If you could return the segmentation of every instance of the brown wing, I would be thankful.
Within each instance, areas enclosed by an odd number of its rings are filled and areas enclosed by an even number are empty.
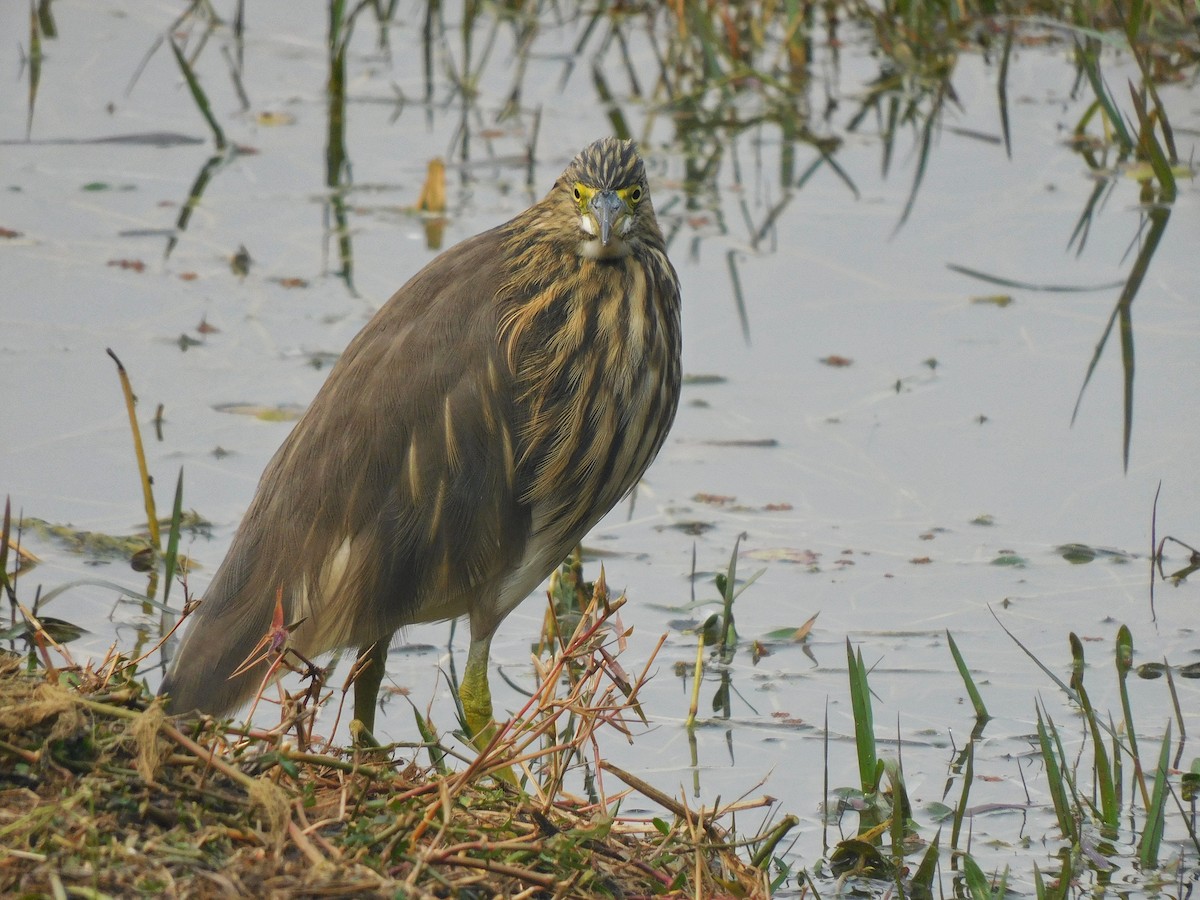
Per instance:
[[[264,677],[261,666],[231,681],[229,677],[269,629],[278,591],[282,589],[286,622],[307,618],[293,633],[291,644],[307,655],[384,638],[402,624],[462,615],[472,597],[489,595],[523,555],[530,528],[529,507],[515,490],[513,380],[498,346],[495,292],[499,278],[499,228],[468,240],[432,262],[397,292],[350,344],[311,405],[265,470],[252,504],[187,633],[164,688],[176,710],[228,711],[248,698]]]

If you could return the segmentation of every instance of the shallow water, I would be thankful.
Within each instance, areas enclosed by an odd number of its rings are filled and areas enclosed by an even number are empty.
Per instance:
[[[609,584],[631,595],[623,620],[636,628],[624,665],[637,671],[663,631],[669,635],[644,702],[652,726],[627,747],[614,735],[604,752],[670,793],[682,788],[695,803],[766,791],[803,820],[791,859],[809,867],[820,857],[824,716],[829,715],[831,787],[856,784],[844,643],[849,638],[870,667],[880,741],[902,735],[905,774],[927,840],[937,828],[920,804],[942,800],[950,765],[975,723],[944,638],[952,631],[995,716],[977,746],[971,805],[1025,803],[1024,775],[1034,807],[982,814],[974,820],[975,851],[988,871],[1010,863],[1021,880],[1052,853],[1017,849],[1021,835],[1057,835],[1030,741],[1039,696],[1061,725],[1073,719],[1053,685],[1000,629],[1000,622],[1063,678],[1069,673],[1068,632],[1085,638],[1093,704],[1119,712],[1111,654],[1118,625],[1132,628],[1137,661],[1197,661],[1193,586],[1159,586],[1154,610],[1148,601],[1152,502],[1161,483],[1157,531],[1194,543],[1200,499],[1194,450],[1200,401],[1195,246],[1200,217],[1196,181],[1183,179],[1168,228],[1133,308],[1137,362],[1129,469],[1122,469],[1122,369],[1114,335],[1070,423],[1084,375],[1120,288],[1061,293],[999,287],[949,269],[950,263],[1033,285],[1108,286],[1127,277],[1140,224],[1138,182],[1118,174],[1079,254],[1068,244],[1095,180],[1065,139],[1086,106],[1063,46],[1021,49],[1009,70],[1012,159],[1000,144],[995,65],[963,52],[952,77],[958,99],[939,127],[910,217],[900,225],[918,158],[913,133],[901,131],[887,178],[873,127],[844,132],[878,66],[860,36],[850,35],[835,64],[825,47],[813,63],[812,103],[831,92],[839,108],[809,127],[845,139],[834,157],[859,194],[825,166],[799,189],[780,186],[785,154],[796,153],[795,174],[818,157],[770,123],[706,137],[724,150],[716,175],[692,195],[684,193],[685,161],[669,115],[622,92],[619,103],[650,161],[654,197],[685,292],[684,372],[721,378],[688,385],[672,436],[635,497],[608,516],[586,543],[603,552]],[[543,193],[577,149],[612,127],[584,66],[566,70],[580,24],[546,27],[533,46],[517,117],[494,124],[513,77],[512,30],[501,26],[470,105],[452,90],[440,67],[462,60],[458,43],[439,47],[434,96],[426,103],[417,10],[402,10],[381,53],[375,26],[360,19],[349,59],[347,144],[355,185],[348,195],[353,278],[340,278],[325,181],[326,47],[324,15],[296,16],[290,4],[255,4],[245,46],[248,110],[241,110],[221,56],[210,47],[197,66],[227,136],[245,149],[218,167],[168,258],[167,238],[213,146],[169,52],[160,46],[127,92],[138,64],[176,15],[170,6],[59,2],[53,6],[61,33],[46,45],[30,143],[24,144],[28,79],[20,74],[0,96],[0,226],[21,233],[1,241],[0,346],[5,356],[0,486],[23,514],[101,532],[129,533],[143,516],[125,412],[107,346],[121,357],[135,385],[161,508],[182,466],[186,503],[213,523],[211,539],[191,539],[191,591],[201,594],[288,423],[221,411],[224,404],[303,405],[323,381],[325,366],[392,291],[433,256],[422,220],[411,214],[431,157],[447,157],[449,205],[443,247],[507,219]],[[755,666],[746,647],[732,665],[732,714],[699,727],[694,768],[683,723],[691,684],[671,675],[673,663],[694,659],[692,557],[704,574],[723,569],[741,532],[740,575],[764,571],[737,601],[738,629],[747,642],[820,613],[806,647],[777,641]],[[71,647],[77,657],[135,644],[137,629],[158,622],[105,586],[79,585],[45,609],[92,632]],[[447,625],[411,628],[419,652],[393,652],[388,675],[447,730],[453,721],[443,678]],[[81,578],[102,578],[140,593],[146,580],[120,563],[89,560],[35,537],[28,544],[45,561],[25,579],[22,596]],[[501,627],[492,661],[516,682],[529,685],[528,646],[540,627],[543,606],[532,598]],[[1185,160],[1197,142],[1197,95],[1186,85],[1161,88]],[[1132,683],[1139,725],[1156,741],[1171,709],[1165,680]],[[397,741],[414,737],[409,705],[390,701],[379,731]],[[150,131],[199,139],[164,147],[90,140]],[[1057,548],[1070,542],[1120,551],[1085,565],[1068,563]],[[1189,734],[1199,731],[1195,682],[1176,679]],[[0,9],[0,32],[26,34],[23,12]],[[517,708],[523,698],[493,677],[497,708]],[[1123,86],[1133,67],[1114,57],[1106,76]],[[243,277],[228,262],[243,244],[253,261]],[[537,107],[541,110],[533,163],[523,161]],[[146,423],[161,402],[165,419],[161,441]],[[710,576],[699,575],[695,595],[716,600]],[[1007,306],[972,300],[1009,294]]]

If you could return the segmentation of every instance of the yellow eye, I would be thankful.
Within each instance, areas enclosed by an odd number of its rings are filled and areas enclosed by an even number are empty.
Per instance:
[[[642,198],[642,189],[639,187],[635,187],[630,190],[629,197],[630,201],[635,204],[639,202]]]
[[[580,201],[582,199],[582,195],[579,186],[574,187],[574,197],[576,201]]]

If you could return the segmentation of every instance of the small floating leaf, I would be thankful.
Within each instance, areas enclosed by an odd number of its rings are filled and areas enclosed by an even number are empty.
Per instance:
[[[851,358],[833,354],[818,360],[821,364],[831,367],[848,367],[854,364]]]
[[[1127,563],[1134,559],[1133,555],[1124,551],[1115,549],[1094,547],[1078,543],[1072,543],[1058,546],[1055,550],[1066,560],[1074,564],[1080,564],[1087,563],[1099,558],[1103,558],[1118,564]]]
[[[1081,544],[1069,544],[1058,547],[1057,550],[1064,559],[1073,564],[1084,564],[1092,562],[1096,557],[1096,552],[1091,548]]]
[[[294,115],[285,112],[271,111],[263,111],[258,114],[257,119],[258,124],[267,127],[275,127],[295,124],[296,119]]]
[[[769,630],[763,637],[769,640],[790,640],[795,633],[797,629],[790,627]]]
[[[292,421],[300,418],[305,408],[295,404],[286,404],[274,407],[256,404],[244,403],[224,403],[214,405],[213,409],[219,412],[251,416],[266,421]]]
[[[64,644],[71,642],[90,632],[79,626],[61,619],[39,615],[37,619],[41,626],[41,630],[57,643]],[[34,641],[32,636],[40,631],[29,622],[19,622],[14,625],[0,631],[0,641],[10,641],[20,639],[30,642]]]
[[[1163,663],[1155,662],[1149,662],[1138,666],[1136,669],[1138,676],[1147,680],[1151,680],[1161,678],[1166,672],[1166,667]]]
[[[673,523],[668,526],[670,529],[679,531],[685,534],[695,536],[700,535],[716,527],[711,523],[699,521],[684,521]]]
[[[698,493],[692,496],[693,501],[710,505],[719,506],[724,506],[736,501],[736,496],[702,493]]]
[[[134,271],[140,273],[144,271],[146,267],[145,263],[141,260],[127,259],[114,259],[107,262],[108,266]]]
[[[950,820],[954,815],[954,808],[944,803],[937,801],[929,802],[925,807],[925,812],[931,822],[938,823]]]

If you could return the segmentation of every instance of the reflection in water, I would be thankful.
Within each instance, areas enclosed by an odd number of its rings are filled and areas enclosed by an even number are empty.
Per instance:
[[[445,212],[446,208],[445,164],[443,158],[437,157],[429,162],[426,177],[416,207],[417,211],[423,214],[423,225],[426,237],[426,246],[432,250],[441,250],[446,222]]]
[[[325,157],[325,182],[328,192],[324,209],[326,234],[336,240],[339,267],[334,274],[343,280],[353,296],[357,296],[353,281],[353,257],[346,204],[346,192],[351,182],[351,168],[346,145],[346,71],[347,53],[352,36],[355,16],[367,7],[362,4],[356,6],[354,12],[347,16],[343,2],[331,2],[329,6],[327,104],[327,123]]]

